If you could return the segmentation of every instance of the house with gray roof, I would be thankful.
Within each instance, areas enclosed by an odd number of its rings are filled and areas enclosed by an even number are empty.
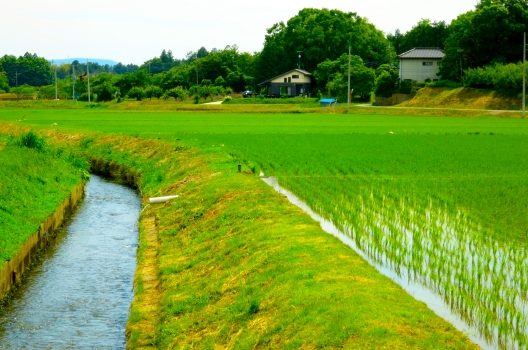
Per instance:
[[[441,62],[445,55],[443,51],[439,48],[414,48],[399,55],[399,72],[400,80],[411,80],[419,82],[423,82],[427,80],[435,80],[440,79],[438,75],[441,64]]]
[[[311,78],[312,74],[302,69],[294,69],[267,80],[259,84],[257,84],[265,89],[267,96],[273,97],[284,96],[292,97],[299,96],[306,96],[310,94],[311,84]]]

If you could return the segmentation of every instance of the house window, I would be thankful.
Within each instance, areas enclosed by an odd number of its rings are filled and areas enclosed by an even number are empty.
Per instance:
[[[288,77],[288,83],[291,83],[291,77]]]
[[[288,81],[289,80],[285,77],[284,79],[284,83],[287,83]]]
[[[424,66],[433,66],[433,62],[431,61],[423,61],[422,64]]]
[[[299,75],[292,75],[292,79],[299,79]]]

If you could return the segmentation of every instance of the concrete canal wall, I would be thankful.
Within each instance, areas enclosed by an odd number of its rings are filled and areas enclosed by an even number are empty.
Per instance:
[[[24,274],[38,256],[38,252],[48,246],[50,242],[54,239],[56,230],[62,225],[83,197],[85,184],[84,181],[74,188],[67,199],[63,201],[55,211],[40,225],[38,229],[24,244],[16,255],[11,260],[4,262],[0,269],[0,300],[7,296],[14,286],[21,282]]]
[[[49,216],[39,227],[36,233],[32,235],[20,249],[18,253],[11,260],[4,262],[3,266],[0,266],[0,300],[4,299],[9,293],[13,287],[21,282],[24,274],[35,260],[40,250],[46,248],[55,236],[55,232],[64,222],[73,211],[76,206],[83,197],[85,181],[76,186],[65,201],[61,203],[54,213]],[[90,158],[91,168],[91,172],[108,177],[132,187],[137,188],[139,175],[116,163],[100,159]]]

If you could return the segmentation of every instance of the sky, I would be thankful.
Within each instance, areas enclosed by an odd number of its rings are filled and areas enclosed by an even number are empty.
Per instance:
[[[478,0],[226,0],[84,0],[17,0],[4,2],[0,7],[0,56],[7,54],[18,56],[30,52],[49,59],[57,59],[77,57],[103,58],[125,63],[141,64],[149,59],[160,55],[162,49],[171,50],[175,58],[184,58],[189,51],[196,51],[202,46],[209,50],[213,48],[222,49],[229,45],[236,45],[241,52],[257,52],[262,49],[267,28],[280,21],[285,22],[304,8],[321,8],[338,9],[345,12],[354,12],[365,18],[386,34],[394,33],[397,28],[404,34],[422,19],[449,23],[459,15],[475,8]]]

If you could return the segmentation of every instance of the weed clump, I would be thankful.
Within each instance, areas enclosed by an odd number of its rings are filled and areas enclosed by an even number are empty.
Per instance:
[[[45,139],[32,131],[28,131],[27,133],[21,135],[17,142],[18,146],[27,148],[34,149],[41,152],[45,150],[46,144]]]

